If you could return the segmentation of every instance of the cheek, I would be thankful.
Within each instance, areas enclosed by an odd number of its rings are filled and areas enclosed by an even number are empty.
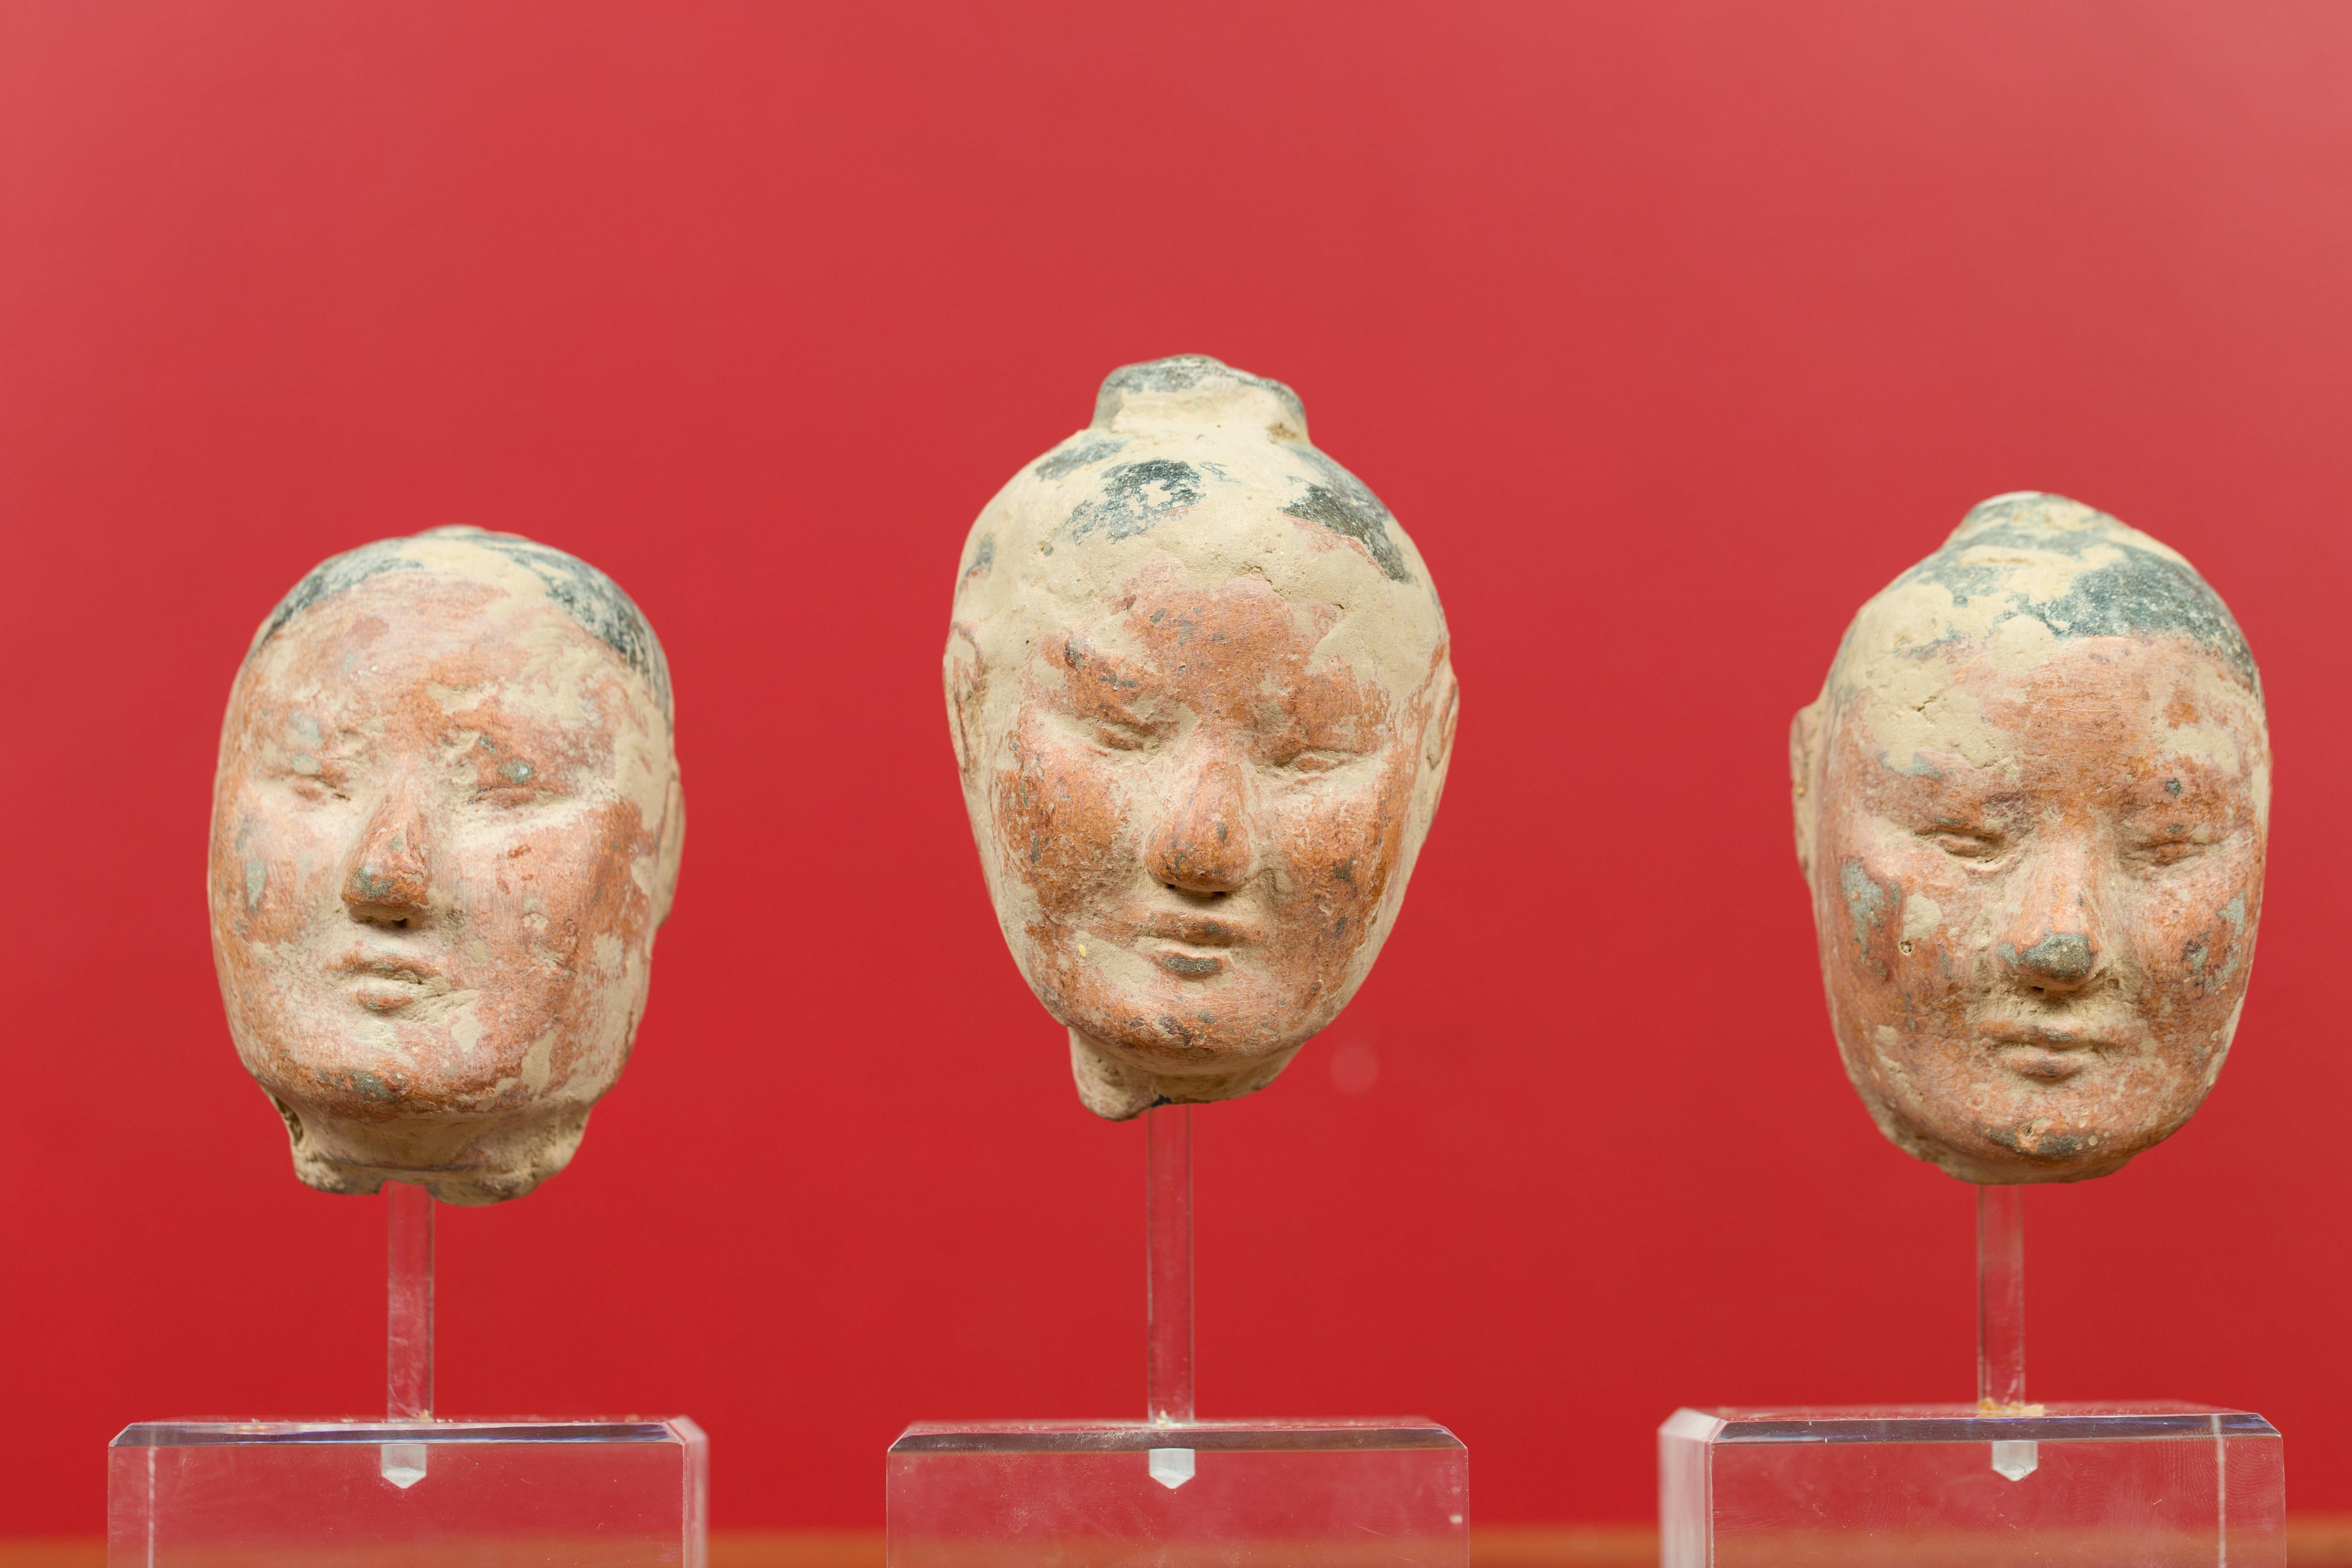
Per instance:
[[[2138,962],[2160,1006],[2226,1012],[2243,992],[2259,911],[2260,881],[2255,867],[2226,863],[2204,867],[2145,892],[2128,910],[2126,925]]]
[[[244,940],[277,943],[295,936],[308,924],[321,901],[338,890],[350,835],[329,811],[284,811],[247,795],[226,811],[214,848],[212,870],[215,907],[227,917],[227,928]]]
[[[1362,938],[1372,912],[1379,907],[1400,856],[1413,779],[1411,765],[1391,763],[1378,781],[1353,790],[1305,790],[1274,814],[1279,856],[1295,900],[1313,904],[1325,917],[1319,925],[1328,939],[1351,942]]]
[[[1896,962],[1904,892],[1899,868],[1851,821],[1825,812],[1814,854],[1813,877],[1817,933],[1825,967],[1842,993],[1859,995],[1889,986]]]
[[[1884,858],[1877,867],[1896,900],[1891,921],[1901,976],[1908,986],[1952,988],[1967,984],[2005,892],[2001,877],[1969,868],[1939,851],[1921,849],[1907,855]]]
[[[1999,891],[1998,881],[1970,872],[1953,858],[1860,824],[1844,824],[1841,831],[1825,833],[1817,849],[1816,911],[1821,944],[1835,984],[1852,1003],[1875,1013],[1893,1009],[1915,1019],[1918,1007],[1951,1001],[1968,989],[1973,968],[1977,932]]]
[[[471,935],[497,948],[515,943],[549,945],[566,951],[601,933],[635,942],[650,919],[650,900],[635,877],[635,864],[654,850],[635,806],[624,803],[591,806],[561,822],[491,822],[445,834],[439,847],[448,870],[436,868],[471,926]]]
[[[1024,734],[1015,763],[1000,773],[992,788],[993,830],[1003,868],[1032,889],[1048,915],[1082,912],[1099,891],[1125,885],[1139,854],[1129,828],[1136,784],[1124,775],[1127,771]]]

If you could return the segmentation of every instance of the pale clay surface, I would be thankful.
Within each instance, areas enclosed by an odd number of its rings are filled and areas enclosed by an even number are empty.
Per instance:
[[[1221,1100],[1261,1089],[1349,1000],[1378,956],[1437,805],[1454,736],[1456,700],[1445,622],[1424,563],[1396,521],[1365,487],[1308,443],[1304,412],[1289,389],[1196,355],[1125,367],[1105,382],[1093,423],[1015,475],[973,524],[962,557],[943,670],[954,746],[988,887],[1016,963],[1048,1012],[1067,1028],[1080,1100],[1099,1116],[1124,1120],[1156,1105]]]
[[[581,1140],[591,1108],[620,1074],[646,998],[653,939],[675,892],[684,826],[665,664],[649,626],[611,580],[566,554],[514,536],[444,528],[338,555],[304,578],[257,633],[230,696],[216,778],[208,879],[215,953],[232,1033],[245,1064],[285,1119],[299,1178],[326,1192],[374,1193],[387,1178],[417,1182],[448,1203],[482,1205],[521,1195],[565,1165]]]
[[[2230,612],[2178,553],[2107,516],[2055,495],[2016,494],[1983,502],[1940,549],[1864,606],[1846,635],[1821,698],[1796,716],[1790,744],[1798,849],[1812,893],[1820,956],[1834,1029],[1849,1076],[1886,1137],[1958,1178],[1993,1184],[2068,1181],[2108,1174],[2187,1122],[2222,1068],[2245,994],[2262,900],[2271,761],[2259,677]]]

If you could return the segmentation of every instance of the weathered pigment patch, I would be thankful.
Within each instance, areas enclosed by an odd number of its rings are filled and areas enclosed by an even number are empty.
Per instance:
[[[1210,355],[1184,354],[1124,366],[1113,371],[1101,384],[1092,423],[1096,428],[1107,427],[1130,395],[1137,393],[1182,394],[1213,383],[1255,387],[1271,393],[1284,405],[1302,437],[1307,426],[1302,404],[1291,388],[1282,383],[1233,368]]]
[[[1906,889],[1902,908],[1901,942],[1908,945],[1936,934],[1941,930],[1943,915],[1940,904],[1927,895]]]
[[[265,621],[251,651],[257,652],[287,624],[307,608],[384,572],[421,569],[420,563],[401,554],[402,539],[375,542],[329,558],[308,574],[285,595]]]
[[[1050,454],[1033,467],[1033,474],[1041,480],[1056,481],[1077,470],[1106,459],[1122,450],[1128,444],[1127,439],[1082,437],[1077,441]]]
[[[2224,603],[2194,570],[2177,559],[2143,547],[2135,532],[2107,514],[2091,512],[2092,526],[2053,528],[2039,521],[2050,500],[2036,496],[2004,497],[1974,509],[1947,544],[1896,580],[1895,588],[1918,582],[1942,587],[1960,607],[1980,598],[2006,596],[2007,605],[1992,624],[2019,616],[2031,616],[2058,637],[2179,635],[2189,637],[2222,658],[2252,691],[2260,692],[2259,674],[2245,638]],[[2095,549],[2121,558],[2076,573],[2063,595],[2040,599],[2014,585],[2010,563],[1967,557],[2001,549],[2080,559]]]
[[[1846,902],[1858,952],[1867,955],[1871,933],[1884,926],[1887,910],[1887,893],[1869,878],[1858,860],[1847,859],[1841,868],[1841,887]]]
[[[1339,464],[1314,448],[1301,448],[1299,456],[1315,466],[1324,482],[1307,481],[1303,496],[1282,509],[1287,515],[1317,523],[1361,544],[1385,575],[1402,584],[1414,580],[1389,530],[1394,517],[1371,491]]]
[[[1991,1126],[1982,1129],[1986,1139],[2028,1159],[2057,1163],[2095,1150],[2105,1141],[2099,1134],[2092,1132],[2063,1132],[2048,1131],[2047,1123],[2039,1120],[2021,1125],[2008,1127]]]
[[[669,679],[664,652],[643,614],[620,586],[598,569],[565,552],[517,535],[457,525],[433,530],[415,537],[458,541],[497,553],[533,573],[551,599],[649,682],[665,719],[674,719]],[[406,538],[376,542],[329,559],[305,576],[269,615],[247,656],[255,655],[299,613],[383,572],[423,569],[421,563],[405,554]]]
[[[2231,928],[2232,937],[2228,952],[2213,977],[2216,985],[2227,984],[2239,971],[2245,950],[2243,940],[2245,935],[2245,895],[2242,892],[2233,897],[2219,910],[2219,916]]]
[[[972,559],[959,579],[959,591],[979,578],[985,576],[992,567],[994,556],[994,544],[992,533],[981,537],[974,548]]]
[[[353,1069],[344,1077],[344,1085],[352,1093],[366,1100],[382,1103],[396,1102],[401,1097],[399,1089],[383,1077],[363,1069]]]
[[[2021,952],[2007,942],[1999,944],[2002,959],[2031,973],[2060,980],[2074,981],[2088,977],[2094,958],[2087,937],[2080,932],[2051,932]]]
[[[1054,536],[1056,541],[1080,542],[1098,532],[1116,542],[1144,533],[1163,519],[1199,503],[1202,494],[1201,475],[1187,462],[1167,458],[1150,458],[1137,462],[1118,464],[1107,470],[1096,496],[1079,503]]]
[[[651,684],[665,719],[673,719],[670,684],[665,655],[646,617],[624,590],[600,570],[567,553],[516,535],[462,527],[432,531],[436,537],[459,537],[523,566],[541,580],[550,597]]]

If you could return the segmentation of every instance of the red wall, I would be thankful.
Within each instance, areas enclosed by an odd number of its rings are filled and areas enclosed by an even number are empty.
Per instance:
[[[1202,1404],[1210,1414],[1430,1413],[1472,1443],[1481,1519],[1639,1518],[1653,1509],[1653,1428],[1677,1403],[1964,1398],[1972,1381],[1969,1192],[1883,1142],[1841,1078],[1784,816],[1783,735],[1853,607],[1991,492],[2038,486],[2091,500],[2186,551],[2237,610],[2266,673],[2278,752],[2273,879],[2237,1058],[2193,1126],[2115,1179],[2031,1194],[2032,1388],[2044,1397],[2175,1396],[2247,1404],[2289,1433],[2294,1507],[2352,1510],[2343,952],[2352,930],[2345,598],[2352,327],[2352,13],[2333,3],[1422,5],[121,5],[25,0],[0,8],[0,580],[9,644],[0,1240],[0,1533],[98,1530],[106,1438],[137,1417],[381,1408],[381,1205],[308,1192],[226,1035],[204,932],[204,830],[218,714],[253,626],[307,566],[360,541],[455,521],[526,531],[607,567],[649,611],[672,656],[692,831],[637,1058],[571,1171],[520,1205],[444,1215],[441,1394],[452,1412],[685,1410],[712,1433],[719,1524],[878,1524],[882,1447],[908,1418],[1140,1412],[1140,1134],[1078,1109],[1059,1037],[1018,979],[990,919],[951,766],[936,673],[960,539],[1013,468],[1084,422],[1105,370],[1164,353],[1207,351],[1297,386],[1320,441],[1393,505],[1424,551],[1451,612],[1466,706],[1448,795],[1394,939],[1359,1001],[1269,1093],[1199,1115]],[[1374,1053],[1370,1090],[1342,1093],[1330,1067],[1342,1043]]]

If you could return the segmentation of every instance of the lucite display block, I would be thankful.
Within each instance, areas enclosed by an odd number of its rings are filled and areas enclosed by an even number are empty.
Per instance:
[[[888,1568],[1468,1568],[1468,1469],[1465,1446],[1447,1429],[1422,1417],[1224,1420],[1199,1418],[1194,1402],[1191,1106],[1162,1105],[1146,1113],[1145,1419],[1094,1422],[1011,1420],[912,1424],[891,1447],[885,1461]]]
[[[2085,1568],[2285,1568],[2283,1440],[2271,1424],[2252,1413],[2185,1404],[2049,1405],[1990,1414],[1975,1405],[1677,1411],[1659,1430],[1663,1568],[1987,1568],[2050,1563]]]
[[[109,1568],[706,1568],[707,1440],[690,1420],[145,1422],[125,1428],[109,1448]]]
[[[888,1568],[1465,1568],[1468,1562],[1466,1448],[1449,1430],[1418,1417],[1366,1420],[1151,1423],[1001,1422],[911,1425],[887,1453]]]

